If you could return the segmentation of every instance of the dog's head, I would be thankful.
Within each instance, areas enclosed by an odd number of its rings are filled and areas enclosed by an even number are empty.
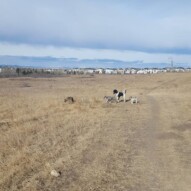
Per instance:
[[[113,94],[117,94],[118,92],[115,88],[113,91]]]

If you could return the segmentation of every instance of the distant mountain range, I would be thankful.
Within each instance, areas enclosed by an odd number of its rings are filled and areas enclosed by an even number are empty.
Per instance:
[[[139,60],[131,61],[131,62],[119,60],[107,59],[80,59],[82,60],[75,58],[65,58],[45,57],[38,57],[18,56],[0,56],[0,66],[25,67],[46,68],[163,68],[170,67],[170,63],[144,63],[143,61]],[[182,63],[178,64],[176,64],[175,67],[186,67],[184,68],[190,67],[190,65]]]

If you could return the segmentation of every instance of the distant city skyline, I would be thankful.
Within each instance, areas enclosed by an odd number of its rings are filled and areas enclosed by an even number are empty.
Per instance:
[[[15,56],[39,57],[69,58],[86,59],[113,59],[130,63],[135,63],[139,62],[146,66],[149,62],[154,67],[163,64],[171,65],[169,58],[173,58],[173,64],[180,66],[191,66],[191,25],[190,27],[191,14],[190,10],[191,2],[187,0],[177,1],[179,0],[162,0],[158,1],[146,0],[121,0],[117,1],[111,0],[80,0],[76,1],[72,0],[43,0],[39,1],[13,0],[8,0],[4,1],[0,0],[0,56]],[[59,67],[64,67],[61,62]],[[31,64],[37,64],[31,60]],[[4,58],[4,64],[6,62],[5,57]]]

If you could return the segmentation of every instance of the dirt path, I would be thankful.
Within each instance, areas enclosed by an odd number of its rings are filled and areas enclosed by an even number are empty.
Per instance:
[[[140,145],[137,149],[142,149],[142,167],[144,168],[144,172],[143,177],[145,176],[146,180],[144,183],[146,187],[140,187],[140,190],[161,190],[162,187],[160,177],[161,162],[160,155],[158,151],[160,150],[157,140],[157,135],[159,134],[160,130],[161,121],[160,118],[160,110],[159,105],[157,101],[154,97],[148,95],[146,99],[150,109],[150,111],[148,111],[149,116],[147,116],[147,118],[146,122],[141,130],[137,132],[138,136],[138,139],[140,139]]]
[[[191,177],[189,170],[191,170],[190,165],[187,163],[182,164],[182,160],[186,161],[190,160],[191,154],[191,150],[186,148],[190,145],[190,141],[187,141],[184,135],[179,132],[175,131],[173,127],[172,128],[169,122],[171,117],[170,113],[169,116],[161,112],[166,111],[160,107],[170,107],[167,100],[166,105],[162,104],[160,97],[156,97],[151,94],[148,94],[146,99],[148,104],[150,105],[150,114],[148,111],[149,117],[144,127],[141,131],[137,132],[137,138],[141,140],[139,147],[136,148],[139,152],[142,148],[142,161],[141,165],[144,169],[144,174],[142,174],[142,179],[146,178],[143,185],[138,189],[131,189],[134,190],[153,190],[176,191],[180,191],[182,190],[187,191],[191,190],[191,184],[189,180]],[[180,147],[187,152],[182,152],[178,149]],[[172,113],[177,109],[172,107],[172,108],[171,114]]]

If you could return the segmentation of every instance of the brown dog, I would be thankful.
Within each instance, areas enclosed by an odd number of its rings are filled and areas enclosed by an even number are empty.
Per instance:
[[[69,103],[74,103],[74,98],[72,97],[68,97],[63,101]]]

